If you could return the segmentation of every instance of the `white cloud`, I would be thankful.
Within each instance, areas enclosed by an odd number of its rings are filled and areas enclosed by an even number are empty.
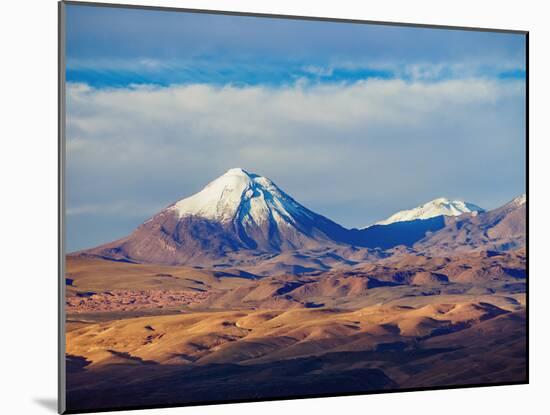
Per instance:
[[[114,89],[96,89],[80,84],[69,84],[67,88],[68,207],[75,213],[87,207],[121,203],[146,207],[144,214],[154,206],[167,204],[198,190],[208,181],[229,168],[238,166],[270,177],[307,206],[348,226],[363,225],[402,208],[440,196],[457,196],[485,206],[510,197],[523,180],[524,123],[523,118],[524,82],[475,79],[453,80],[428,83],[370,79],[350,84],[322,84],[300,83],[286,87],[183,85],[167,87],[139,86]]]
[[[325,66],[311,65],[307,65],[302,68],[304,72],[317,76],[321,77],[332,76],[334,71],[334,67],[332,66]]]

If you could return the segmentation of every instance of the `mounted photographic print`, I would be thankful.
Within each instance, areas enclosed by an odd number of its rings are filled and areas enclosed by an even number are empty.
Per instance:
[[[528,379],[527,320],[527,32],[86,3],[61,2],[60,15],[60,411],[69,413],[527,383]]]

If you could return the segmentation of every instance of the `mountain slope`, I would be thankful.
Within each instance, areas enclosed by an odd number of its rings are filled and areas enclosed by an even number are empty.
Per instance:
[[[526,225],[526,197],[524,193],[503,206],[493,210],[479,213],[475,216],[464,215],[459,217],[447,218],[445,227],[438,231],[428,236],[414,245],[415,250],[433,253],[438,253],[451,251],[458,252],[480,248],[501,251],[525,246],[527,230]]]
[[[404,210],[397,212],[386,219],[378,222],[370,226],[379,225],[387,225],[398,222],[404,222],[428,219],[440,216],[458,216],[466,213],[481,212],[485,211],[481,208],[471,203],[458,200],[451,200],[441,197],[443,198],[438,198],[412,209]]]
[[[344,243],[349,234],[346,229],[324,217],[313,212],[298,203],[267,178],[237,168],[230,170],[210,183],[197,194],[174,203],[145,222],[126,238],[89,250],[85,253],[111,258],[170,265],[195,264],[226,258],[228,254],[243,251],[254,251],[255,256],[262,253],[277,253],[289,250],[323,248]]]
[[[350,231],[352,236],[351,240],[354,245],[369,248],[375,248],[388,249],[400,245],[411,246],[425,237],[428,232],[434,232],[442,229],[445,225],[445,216],[440,215],[435,217],[405,221],[399,221],[385,225],[373,225],[363,229]]]

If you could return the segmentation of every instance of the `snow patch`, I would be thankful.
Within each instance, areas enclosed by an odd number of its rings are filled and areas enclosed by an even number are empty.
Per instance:
[[[483,209],[473,204],[458,200],[452,200],[442,197],[433,200],[415,208],[401,211],[398,212],[386,219],[373,224],[376,225],[387,225],[392,223],[422,219],[427,219],[443,215],[446,216],[458,216],[467,213],[474,213],[483,212]]]
[[[175,203],[166,209],[174,212],[178,219],[194,216],[225,223],[233,221],[239,215],[243,224],[248,225],[254,224],[258,225],[271,221],[280,224],[284,222],[291,224],[295,223],[297,215],[311,217],[311,213],[307,209],[296,202],[275,185],[270,179],[246,171],[240,168],[233,168],[211,182],[198,193]]]
[[[514,199],[513,199],[511,203],[516,204],[514,205],[520,206],[526,203],[526,194],[524,193]]]

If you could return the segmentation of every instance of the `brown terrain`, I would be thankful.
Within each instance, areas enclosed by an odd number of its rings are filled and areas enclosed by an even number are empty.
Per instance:
[[[320,272],[257,277],[228,268],[222,272],[183,266],[164,266],[120,262],[80,255],[67,257],[67,363],[68,407],[77,410],[295,396],[312,396],[329,393],[356,393],[390,389],[521,382],[526,378],[525,319],[526,261],[525,248],[502,252],[475,250],[460,255],[433,256],[405,252],[376,260]]]
[[[135,311],[147,309],[177,309],[183,306],[187,306],[203,302],[208,297],[208,293],[204,292],[182,291],[152,290],[145,291],[141,290],[112,290],[99,293],[78,293],[73,296],[68,296],[66,302],[66,313],[106,312],[104,311]]]

